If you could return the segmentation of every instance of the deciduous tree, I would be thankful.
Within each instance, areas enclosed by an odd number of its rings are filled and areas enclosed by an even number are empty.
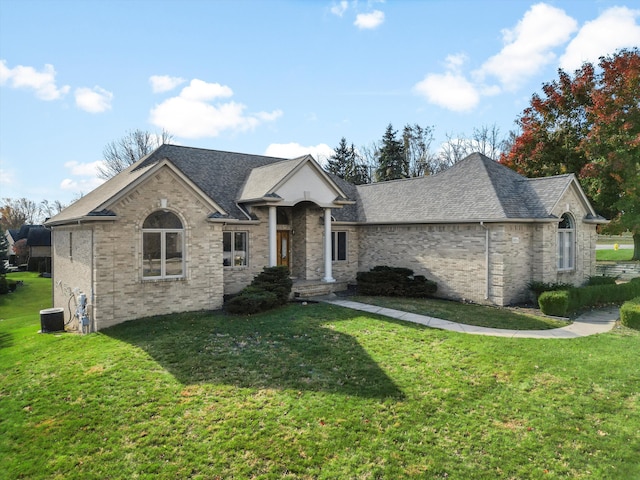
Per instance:
[[[170,142],[173,137],[167,132],[163,130],[160,136],[149,132],[137,129],[132,131],[128,131],[125,136],[106,145],[103,151],[104,166],[98,168],[98,177],[105,179],[109,179],[124,170],[129,166],[150,153],[161,145]]]
[[[3,198],[2,200],[3,204],[0,208],[1,217],[0,224],[4,230],[13,229],[19,229],[22,225],[29,224],[35,224],[39,220],[40,210],[37,204],[31,200],[24,198],[17,199]]]
[[[629,229],[633,234],[635,247],[633,259],[640,260],[640,52],[636,47],[601,58],[597,68],[586,62],[573,76],[559,69],[559,79],[543,85],[543,95],[534,94],[531,103],[517,120],[521,134],[515,138],[511,150],[501,156],[503,163],[528,176],[543,176],[575,172],[596,210],[613,221],[606,229],[612,233]]]

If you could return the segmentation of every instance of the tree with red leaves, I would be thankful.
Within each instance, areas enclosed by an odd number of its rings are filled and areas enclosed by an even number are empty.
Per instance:
[[[535,177],[571,173],[575,173],[597,212],[612,220],[605,228],[610,234],[630,230],[634,240],[634,260],[640,260],[640,50],[634,48],[622,50],[611,56],[601,57],[597,68],[587,62],[572,76],[559,69],[559,79],[543,85],[543,96],[533,94],[530,106],[526,108],[516,122],[522,132],[514,140],[511,150],[503,154],[500,162],[525,175]]]

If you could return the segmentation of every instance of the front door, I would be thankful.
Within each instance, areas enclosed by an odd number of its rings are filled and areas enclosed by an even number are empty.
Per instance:
[[[277,233],[277,265],[290,267],[290,235],[289,231],[285,230],[278,230]]]

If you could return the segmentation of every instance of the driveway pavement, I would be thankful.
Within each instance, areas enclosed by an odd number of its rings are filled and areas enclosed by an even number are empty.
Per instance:
[[[519,338],[546,338],[563,339],[576,338],[610,331],[619,317],[619,309],[615,307],[604,308],[585,313],[576,319],[568,326],[555,329],[541,330],[520,330],[498,329],[462,324],[427,316],[341,299],[324,297],[321,301],[335,305],[356,310],[383,315],[392,318],[424,325],[429,327],[469,334]]]

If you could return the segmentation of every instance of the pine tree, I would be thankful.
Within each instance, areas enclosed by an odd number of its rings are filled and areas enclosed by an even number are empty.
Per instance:
[[[397,131],[394,131],[392,125],[389,123],[383,137],[378,159],[378,166],[375,173],[377,181],[385,181],[405,178],[409,178],[409,168],[404,153],[403,141],[396,139]]]
[[[347,163],[349,159],[350,151],[345,137],[342,137],[339,144],[335,149],[334,154],[328,159],[326,168],[328,172],[336,175],[341,178],[345,178]]]

